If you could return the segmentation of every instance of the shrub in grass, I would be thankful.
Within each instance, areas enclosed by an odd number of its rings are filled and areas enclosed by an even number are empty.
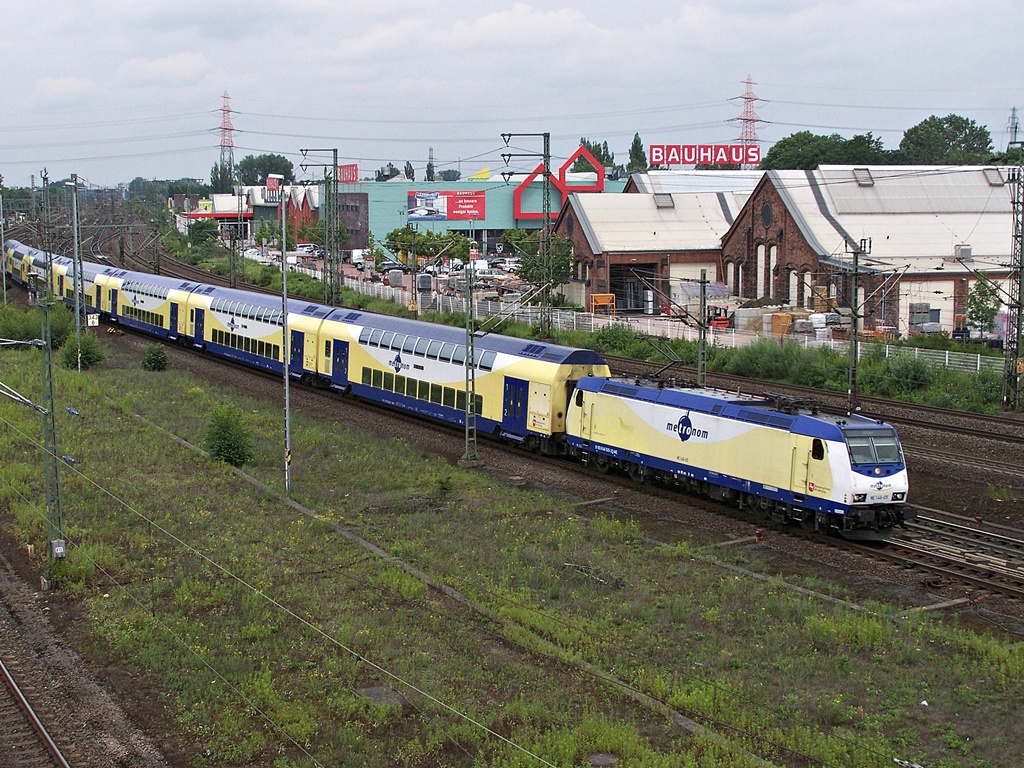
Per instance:
[[[86,369],[105,359],[105,355],[96,336],[92,333],[82,332],[80,339],[80,345],[74,338],[70,337],[61,349],[59,355],[61,365],[68,370],[73,370],[79,368],[79,347],[81,354],[80,363],[82,369]]]
[[[215,407],[204,437],[203,446],[214,459],[239,467],[255,458],[255,450],[251,431],[243,422],[242,412],[234,405],[226,403]]]
[[[153,344],[148,347],[141,365],[144,370],[153,371],[162,371],[166,369],[167,365],[167,356],[165,348],[162,344]]]

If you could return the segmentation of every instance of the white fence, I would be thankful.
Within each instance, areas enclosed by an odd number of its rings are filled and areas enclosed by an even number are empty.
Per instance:
[[[698,340],[699,330],[679,320],[655,316],[610,316],[554,309],[551,318],[553,327],[559,330],[573,330],[593,332],[612,324],[624,325],[644,334],[671,339]],[[888,345],[884,345],[885,357],[890,358],[898,354],[910,354],[931,364],[969,372],[985,370],[1002,373],[1004,364],[1002,357]],[[498,301],[475,301],[474,307],[475,316],[480,318],[501,314],[506,317],[530,325],[539,325],[542,321],[542,310],[538,307]],[[708,329],[708,343],[722,347],[735,348],[763,339],[780,340],[775,335],[730,329]],[[344,286],[359,292],[405,305],[409,302],[409,290],[363,280],[344,278]],[[429,311],[465,314],[465,299],[447,295],[423,294],[424,303],[429,302]],[[788,341],[799,343],[805,347],[830,347],[843,354],[848,354],[849,341],[820,340],[800,335],[783,337]],[[859,355],[864,354],[863,344]]]

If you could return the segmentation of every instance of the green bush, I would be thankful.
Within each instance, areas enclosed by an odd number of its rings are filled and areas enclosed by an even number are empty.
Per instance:
[[[203,446],[214,459],[225,462],[236,467],[240,467],[255,458],[255,451],[251,431],[243,422],[243,415],[240,409],[228,402],[215,407],[203,441]]]
[[[80,364],[83,370],[95,365],[105,359],[105,355],[96,336],[91,333],[83,331],[80,338],[80,345],[72,335],[60,350],[59,359],[62,366],[69,370],[77,370],[79,366],[78,354],[80,346],[81,354]]]
[[[149,346],[141,365],[144,370],[153,371],[162,371],[166,369],[167,365],[167,356],[165,348],[162,344],[154,344]]]

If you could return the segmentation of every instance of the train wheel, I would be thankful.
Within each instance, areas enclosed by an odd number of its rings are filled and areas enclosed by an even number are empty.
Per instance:
[[[812,511],[804,511],[799,520],[799,524],[801,529],[806,532],[814,532],[816,528],[816,514]]]
[[[594,456],[592,459],[592,464],[597,470],[603,474],[608,474],[611,468],[611,463],[606,457],[600,456]]]
[[[631,479],[641,484],[645,482],[647,478],[647,473],[645,468],[638,464],[630,463],[628,467],[627,471]]]

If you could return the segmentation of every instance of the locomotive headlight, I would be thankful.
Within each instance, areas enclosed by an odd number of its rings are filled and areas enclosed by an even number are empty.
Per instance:
[[[853,494],[853,503],[861,503],[866,502],[867,494],[865,493]]]
[[[875,467],[874,472],[877,476],[882,474],[882,468],[880,467]]]
[[[892,495],[892,501],[904,501],[906,494],[905,492],[894,492]]]

